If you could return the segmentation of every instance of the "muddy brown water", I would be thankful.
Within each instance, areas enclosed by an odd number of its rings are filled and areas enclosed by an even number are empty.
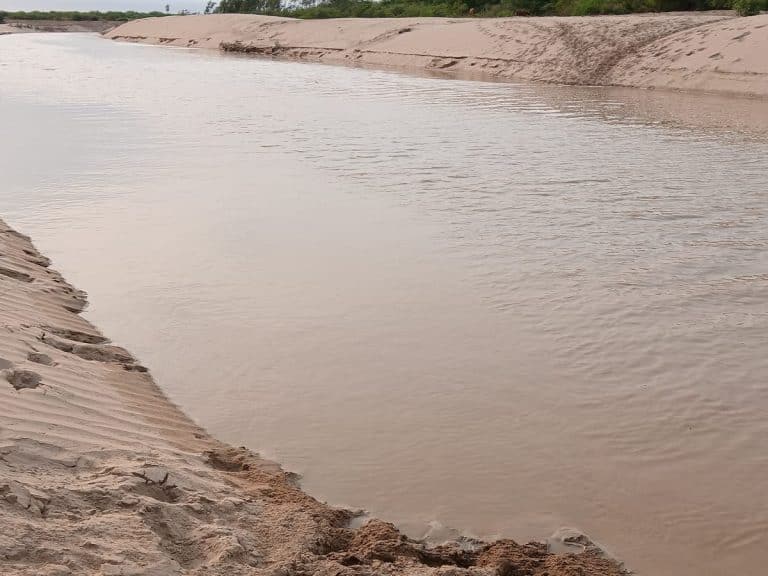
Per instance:
[[[69,280],[90,292],[89,318],[142,359],[174,401],[219,438],[260,451],[303,475],[306,490],[329,502],[368,510],[418,535],[437,540],[457,534],[541,539],[564,525],[584,530],[640,574],[659,576],[725,576],[761,573],[768,558],[768,171],[768,140],[750,130],[766,114],[766,102],[422,78],[392,73],[220,56],[209,53],[110,43],[92,35],[25,35],[0,38],[0,215],[31,236]]]

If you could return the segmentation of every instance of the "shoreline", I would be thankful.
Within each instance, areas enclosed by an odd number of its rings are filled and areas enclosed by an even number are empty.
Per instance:
[[[374,519],[354,529],[350,523],[360,514],[323,504],[302,491],[295,476],[244,448],[230,447],[211,437],[168,399],[145,368],[126,350],[114,345],[80,314],[87,306],[87,295],[68,284],[26,237],[0,221],[0,315],[4,328],[0,335],[0,520],[6,528],[0,539],[0,558],[7,576],[85,574],[167,576],[179,574],[288,576],[301,574],[362,575],[383,573],[446,576],[491,576],[499,574],[618,576],[626,573],[621,564],[609,558],[583,535],[562,535],[566,548],[581,553],[555,555],[545,543],[518,544],[510,540],[449,542],[435,547],[406,538],[391,524]]]
[[[188,48],[202,48],[300,61],[363,65],[374,68],[396,68],[450,74],[482,75],[490,79],[531,81],[557,84],[661,89],[768,98],[768,61],[759,56],[768,50],[768,14],[740,18],[729,12],[635,14],[623,16],[478,18],[439,18],[300,20],[278,17],[230,14],[152,18],[129,22],[103,34],[107,39]]]

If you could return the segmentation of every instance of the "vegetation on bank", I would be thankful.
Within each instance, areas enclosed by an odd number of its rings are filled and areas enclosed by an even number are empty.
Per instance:
[[[742,16],[750,16],[768,10],[768,0],[222,0],[217,4],[209,0],[204,13],[232,13],[261,14],[310,19],[353,17],[357,18],[422,17],[463,17],[472,15],[486,17],[549,15],[578,16],[604,14],[622,14],[652,12],[721,10],[733,9]],[[80,12],[76,11],[0,11],[0,24],[7,20],[85,21],[105,21],[120,22],[152,17],[167,16],[167,12],[99,11]]]
[[[0,11],[0,23],[5,20],[62,21],[128,21],[143,18],[161,16],[167,15],[161,12],[110,11],[106,12],[94,11],[87,12],[71,11],[16,11],[12,12]]]
[[[768,10],[768,0],[301,0],[297,2],[289,0],[222,0],[213,11],[221,13],[250,13],[286,16],[311,19],[319,18],[362,17],[429,17],[433,16],[456,17],[472,15],[488,17],[538,15],[565,15],[622,14],[642,12],[689,11],[733,9],[743,15],[755,14],[762,10]]]
[[[735,10],[742,16],[758,15],[762,10],[768,10],[768,0],[733,0],[732,7]]]

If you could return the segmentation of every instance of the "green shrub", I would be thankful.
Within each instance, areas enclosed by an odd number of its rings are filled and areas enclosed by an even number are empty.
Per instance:
[[[557,14],[566,16],[573,15],[581,16],[599,14],[622,14],[644,12],[685,11],[733,8],[743,15],[755,14],[761,9],[768,9],[768,0],[222,0],[215,11],[282,15],[308,19],[319,18],[364,17],[374,18],[443,16],[448,17],[466,17],[472,12],[475,16],[484,17],[550,15]]]
[[[559,0],[556,6],[556,12],[563,15],[576,16],[581,16],[605,14],[624,14],[633,11],[626,1],[620,0]]]
[[[732,7],[740,16],[752,16],[760,13],[763,3],[759,0],[733,0]]]
[[[88,12],[66,11],[32,11],[28,12],[22,11],[16,12],[1,12],[4,17],[20,20],[42,20],[65,21],[125,21],[148,17],[165,16],[165,13],[155,12],[143,13],[131,11],[123,12],[118,12],[114,11],[106,12],[92,11]]]

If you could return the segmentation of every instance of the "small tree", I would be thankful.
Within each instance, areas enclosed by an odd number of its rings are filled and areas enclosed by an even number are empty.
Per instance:
[[[210,14],[214,12],[216,7],[216,2],[209,0],[206,5],[204,12],[204,14]]]

